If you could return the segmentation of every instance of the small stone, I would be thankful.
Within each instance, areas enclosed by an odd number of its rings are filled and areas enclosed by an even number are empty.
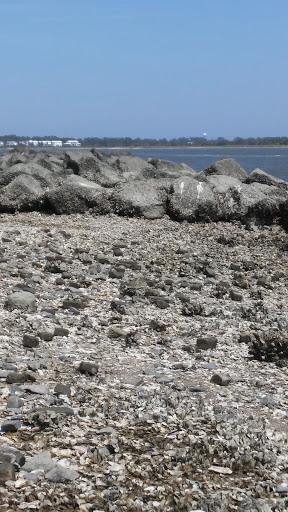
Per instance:
[[[115,279],[122,279],[124,276],[125,270],[126,269],[117,267],[118,268],[112,268],[110,269],[108,274],[110,278]]]
[[[5,483],[6,481],[11,480],[15,480],[15,470],[14,465],[8,462],[2,462],[4,463],[0,463],[0,485],[6,484]]]
[[[44,331],[39,331],[37,334],[42,340],[47,342],[52,341],[54,336],[54,332]]]
[[[71,387],[67,385],[59,383],[57,383],[54,389],[54,393],[58,395],[65,395],[69,397],[71,396]]]
[[[201,285],[203,284],[199,282],[195,282],[190,284],[190,289],[195,291],[199,291],[201,290],[203,285]]]
[[[7,300],[6,305],[8,309],[18,309],[27,310],[31,312],[37,311],[36,310],[36,298],[32,293],[24,291],[21,291],[13,293],[7,297]]]
[[[128,334],[128,332],[120,327],[119,327],[115,325],[110,327],[108,334],[109,337],[114,339],[122,338],[126,338]]]
[[[57,464],[57,465],[45,474],[46,479],[53,482],[58,482],[75,481],[80,476],[78,472],[70,468],[67,468],[59,464]]]
[[[162,332],[166,330],[166,325],[164,323],[154,319],[151,321],[149,325],[151,329],[156,331],[158,332]]]
[[[151,301],[155,304],[155,306],[161,309],[165,309],[169,307],[170,304],[169,299],[168,297],[151,297]]]
[[[80,372],[80,373],[87,374],[93,376],[97,374],[99,369],[99,365],[96,363],[90,362],[86,362],[82,361],[79,366],[78,369]]]
[[[212,267],[208,266],[207,265],[204,269],[204,273],[207,277],[214,278],[216,277],[216,272]]]
[[[231,379],[228,375],[224,374],[216,373],[212,376],[211,381],[211,382],[221,386],[228,386],[231,381]]]
[[[247,332],[242,332],[241,334],[240,332],[239,343],[243,343],[247,344],[251,342],[253,338],[253,335],[251,333]]]
[[[16,372],[9,372],[6,378],[6,382],[9,384],[18,383],[24,383],[28,381],[36,382],[35,381],[36,379],[34,375],[27,371],[25,371],[20,373]]]
[[[37,454],[32,457],[27,457],[26,461],[22,469],[25,471],[29,472],[37,470],[41,470],[48,471],[52,469],[56,464],[51,457],[50,453],[48,451],[44,451]]]
[[[2,445],[0,448],[0,461],[3,462],[9,462],[14,465],[23,466],[25,462],[25,457],[23,453],[19,450],[18,449],[8,445]]]
[[[277,485],[276,492],[280,494],[287,494],[288,492],[288,482],[282,482],[281,484]]]
[[[203,305],[197,302],[193,302],[191,303],[185,303],[182,309],[182,315],[185,316],[189,316],[187,317],[198,316],[203,315],[204,311],[204,309]]]
[[[18,420],[6,420],[1,426],[1,431],[6,432],[17,432],[21,426],[21,422]]]
[[[28,334],[24,334],[23,336],[22,343],[24,347],[31,348],[35,348],[39,345],[40,341],[36,336],[33,336]]]
[[[203,369],[212,370],[216,369],[216,364],[212,362],[207,362],[209,363],[204,363],[202,366]]]
[[[68,309],[73,308],[77,310],[81,310],[85,308],[86,306],[86,304],[82,301],[80,300],[67,299],[63,300],[63,309]]]
[[[12,409],[17,409],[22,407],[24,403],[23,399],[22,399],[15,395],[10,395],[7,402],[7,408]]]
[[[61,327],[55,327],[54,332],[54,336],[68,337],[69,335],[69,330],[65,328]]]
[[[202,393],[207,391],[206,388],[205,388],[201,386],[193,386],[195,387],[191,387],[190,390],[191,392],[196,393]]]
[[[232,289],[230,291],[230,298],[234,301],[242,301],[243,297],[240,293]]]
[[[49,394],[49,387],[44,385],[38,384],[35,384],[31,385],[24,385],[25,390],[33,394],[37,394],[44,395]]]
[[[272,408],[276,406],[276,402],[271,395],[267,395],[259,400],[262,405],[269,407],[267,408]]]
[[[202,337],[198,338],[196,342],[196,346],[198,350],[205,350],[212,349],[216,348],[217,344],[217,338],[216,338],[212,336],[205,336],[207,337]]]

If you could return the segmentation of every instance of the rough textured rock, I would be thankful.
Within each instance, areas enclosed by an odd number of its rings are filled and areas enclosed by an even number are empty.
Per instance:
[[[73,175],[67,178],[63,184],[58,187],[52,189],[47,192],[46,197],[49,207],[58,214],[62,214],[83,213],[91,209],[96,213],[101,214],[109,213],[111,210],[109,203],[109,196],[103,187],[94,182],[88,180],[82,177]]]
[[[7,298],[7,302],[6,304],[9,309],[18,309],[32,311],[30,312],[36,311],[36,300],[35,296],[31,293],[26,291],[21,291],[19,292],[15,292],[8,296]]]
[[[169,183],[163,180],[154,180],[148,179],[146,180],[136,180],[128,182],[117,187],[112,197],[113,211],[119,215],[136,216],[142,216],[149,219],[161,218],[166,212],[167,190],[169,187]]]
[[[172,186],[172,192],[168,198],[167,212],[170,217],[175,220],[180,221],[196,222],[197,221],[209,221],[217,219],[217,205],[215,196],[211,188],[208,184],[186,176],[185,177],[175,180]]]
[[[199,178],[201,179],[206,176],[215,175],[223,175],[231,177],[238,179],[242,181],[247,178],[247,173],[242,167],[236,160],[232,158],[227,158],[229,159],[224,159],[216,162],[212,164],[212,165],[205,169],[199,174]]]

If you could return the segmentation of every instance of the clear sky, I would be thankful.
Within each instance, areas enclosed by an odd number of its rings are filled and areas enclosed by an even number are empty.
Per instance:
[[[206,131],[208,138],[241,136],[247,137],[288,135],[288,0],[51,0],[0,0],[0,134],[74,136],[72,137],[105,136],[168,138],[186,136],[200,136]]]

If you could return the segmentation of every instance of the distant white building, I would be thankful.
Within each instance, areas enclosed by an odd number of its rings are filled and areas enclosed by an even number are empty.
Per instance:
[[[41,145],[46,147],[48,146],[52,146],[52,141],[40,141]]]
[[[14,141],[8,141],[7,140],[6,145],[11,147],[18,146],[18,142]]]
[[[61,147],[63,146],[63,142],[59,140],[55,141],[51,141],[51,145],[54,147]]]
[[[72,147],[71,146],[77,147],[81,146],[81,143],[77,140],[67,140],[64,144],[64,145]]]
[[[0,141],[0,146],[4,146],[4,142],[2,141]]]
[[[33,146],[37,146],[39,145],[39,141],[37,140],[29,140],[28,143],[28,145]]]

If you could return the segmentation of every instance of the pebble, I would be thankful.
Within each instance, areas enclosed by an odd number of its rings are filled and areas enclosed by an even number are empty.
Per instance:
[[[231,380],[230,376],[229,376],[225,374],[216,373],[212,376],[211,381],[211,382],[221,386],[227,386],[230,384]]]

